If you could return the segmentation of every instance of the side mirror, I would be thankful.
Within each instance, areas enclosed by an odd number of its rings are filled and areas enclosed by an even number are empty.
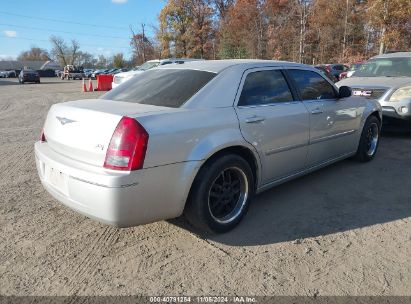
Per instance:
[[[352,95],[352,91],[350,87],[346,86],[341,86],[339,89],[339,97],[342,98],[350,97]]]

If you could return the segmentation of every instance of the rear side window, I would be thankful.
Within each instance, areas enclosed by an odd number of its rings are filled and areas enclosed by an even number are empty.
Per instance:
[[[110,91],[100,98],[134,103],[177,108],[181,106],[212,79],[217,75],[215,73],[195,70],[173,69],[160,69],[156,70],[150,70],[134,77],[118,87]]]
[[[246,77],[238,104],[239,106],[258,105],[268,104],[278,102],[282,102],[293,101],[293,97],[286,81],[280,70],[267,70],[265,71],[261,71],[249,73]]]
[[[312,71],[304,70],[288,70],[288,74],[293,78],[300,92],[301,96],[303,100],[312,100],[331,99],[335,99],[337,96],[333,86],[329,83],[321,76],[317,73]]]

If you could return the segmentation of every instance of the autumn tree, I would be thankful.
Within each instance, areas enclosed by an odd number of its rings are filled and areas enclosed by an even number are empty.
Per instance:
[[[133,52],[133,62],[136,64],[140,65],[146,61],[149,60],[154,59],[155,55],[155,52],[154,47],[152,41],[145,35],[146,34],[142,32],[140,33],[133,33],[132,39],[131,40],[131,44]]]
[[[298,61],[299,59],[300,29],[299,14],[294,2],[286,0],[266,0],[263,8],[267,19],[267,58],[271,59],[284,60]]]
[[[266,54],[266,19],[262,7],[262,2],[258,0],[238,0],[229,10],[226,19],[221,29],[220,57],[225,58],[265,58]]]
[[[32,46],[29,50],[21,52],[19,56],[18,55],[17,60],[24,61],[45,61],[50,60],[50,56],[47,50],[34,46]]]
[[[286,60],[314,64],[332,62],[342,62],[347,63],[365,59],[385,50],[411,50],[411,0],[406,0],[168,0],[159,17],[159,26],[156,32],[158,51],[161,57],[175,56],[208,58],[262,58]]]
[[[159,17],[160,25],[160,30],[158,33],[160,43],[164,49],[178,57],[186,57],[211,58],[210,50],[212,50],[214,29],[213,26],[213,18],[214,12],[208,0],[169,0],[167,4],[162,10]]]
[[[379,46],[379,54],[384,53],[386,49],[397,50],[403,50],[411,48],[411,0],[368,0],[368,14],[370,17],[370,29],[379,32],[377,37]]]
[[[188,29],[189,41],[189,49],[188,56],[196,58],[208,58],[212,57],[209,54],[213,47],[213,43],[214,29],[212,23],[213,10],[210,6],[209,1],[199,0],[192,0],[190,8],[192,20]]]

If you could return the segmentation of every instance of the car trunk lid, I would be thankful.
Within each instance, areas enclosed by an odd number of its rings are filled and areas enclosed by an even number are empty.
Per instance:
[[[115,129],[123,116],[136,117],[163,111],[169,108],[107,100],[95,99],[93,100],[82,100],[53,105],[50,110],[47,117],[44,128],[44,133],[49,146],[58,153],[82,162],[98,166],[103,166],[107,149]]]

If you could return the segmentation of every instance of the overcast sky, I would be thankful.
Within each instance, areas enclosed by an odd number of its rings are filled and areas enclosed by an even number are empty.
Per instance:
[[[76,39],[80,44],[82,50],[96,55],[101,54],[109,56],[122,51],[129,57],[130,53],[129,41],[131,24],[136,32],[141,28],[141,23],[145,23],[148,35],[152,35],[153,31],[150,25],[158,25],[157,17],[165,2],[161,0],[72,0],[68,1],[44,0],[1,0],[0,13],[0,59],[11,57],[15,58],[20,52],[28,49],[32,46],[37,46],[49,50],[51,46],[48,39],[52,35],[58,35],[67,40]]]

